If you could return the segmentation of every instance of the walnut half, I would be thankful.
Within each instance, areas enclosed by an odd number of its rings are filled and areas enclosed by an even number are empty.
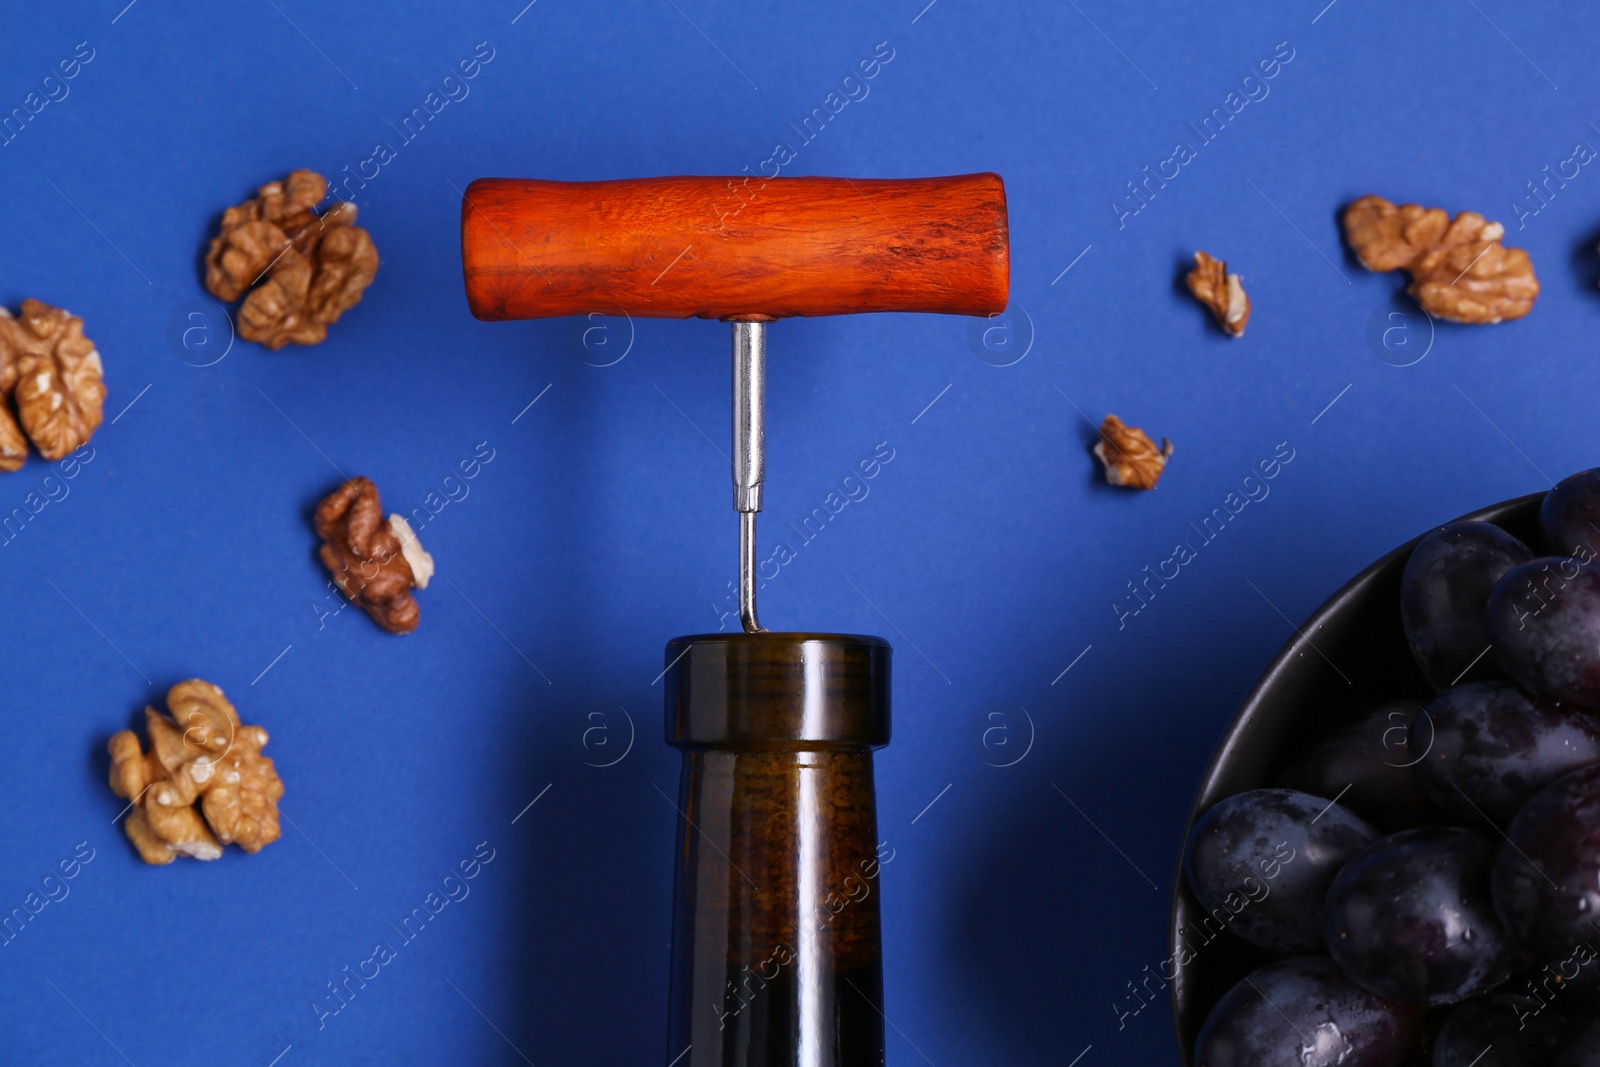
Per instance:
[[[392,515],[385,523],[377,488],[368,478],[358,476],[342,484],[319,504],[314,520],[316,532],[323,542],[319,553],[341,593],[368,613],[384,630],[398,634],[416,630],[421,612],[410,590],[425,587],[433,574],[433,558],[423,550],[413,531],[400,515]]]
[[[1240,274],[1227,272],[1226,263],[1212,257],[1203,250],[1197,250],[1194,257],[1195,267],[1186,276],[1186,283],[1191,293],[1210,310],[1223,331],[1235,338],[1242,336],[1250,317],[1251,305],[1242,285]]]
[[[1125,425],[1115,414],[1107,414],[1100,428],[1100,438],[1093,450],[1104,466],[1107,482],[1112,485],[1144,490],[1154,489],[1174,448],[1170,441],[1164,438],[1160,450],[1141,428]]]
[[[1474,212],[1462,212],[1452,220],[1445,210],[1412,204],[1397,205],[1372,194],[1354,201],[1344,213],[1344,228],[1349,245],[1366,268],[1377,271],[1406,269],[1413,279],[1408,291],[1430,315],[1451,321],[1472,324],[1490,324],[1521,317],[1530,311],[1540,290],[1527,251],[1503,247],[1504,227]]]
[[[111,756],[110,786],[114,794],[132,801],[124,830],[146,863],[163,866],[181,854],[206,861],[221,857],[223,846],[233,843],[252,853],[281,836],[276,802],[284,792],[272,760],[260,754],[268,735],[258,726],[241,725],[234,708],[218,687],[197,678],[175,684],[166,695],[171,717],[147,706],[146,723],[150,749],[145,753],[133,731],[121,730],[107,743]],[[204,817],[193,806],[199,800]]]
[[[290,343],[309,345],[325,340],[327,327],[360,300],[380,264],[368,231],[355,226],[356,206],[346,201],[319,215],[313,209],[326,196],[327,181],[313,171],[302,169],[258,189],[258,196],[228,209],[206,255],[206,288],[224,302],[245,298],[238,316],[239,336],[276,350]]]
[[[24,432],[45,459],[58,460],[84,445],[101,422],[106,393],[101,358],[92,341],[83,336],[83,320],[67,311],[29,298],[22,303],[20,316],[14,317],[0,309],[0,470],[18,470],[26,458]],[[17,412],[15,420],[2,399],[9,394],[14,400]]]

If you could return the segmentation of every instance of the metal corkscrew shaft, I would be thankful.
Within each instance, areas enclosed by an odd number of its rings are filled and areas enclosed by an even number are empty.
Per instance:
[[[756,611],[756,514],[760,511],[765,468],[764,435],[765,351],[766,323],[761,321],[734,321],[732,334],[733,392],[733,457],[734,507],[740,516],[739,581],[740,616],[744,631],[751,633],[763,632]]]

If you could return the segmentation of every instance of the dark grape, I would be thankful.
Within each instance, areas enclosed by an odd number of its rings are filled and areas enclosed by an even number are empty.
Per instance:
[[[1549,966],[1549,971],[1541,972],[1547,984],[1561,990],[1570,1003],[1588,1013],[1600,1016],[1600,948],[1600,935],[1585,944],[1578,946],[1563,959]],[[1552,974],[1562,976],[1558,983],[1552,978]]]
[[[1486,616],[1495,657],[1509,675],[1531,691],[1553,701],[1600,708],[1600,564],[1569,557],[1541,557],[1507,571],[1490,598]]]
[[[1600,1013],[1600,939],[1596,937],[1588,942],[1578,944],[1558,958],[1545,961],[1536,968],[1515,976],[1500,992],[1534,998],[1548,1005],[1558,1005],[1563,1014],[1573,1018]]]
[[[1573,1025],[1564,1038],[1550,1067],[1600,1067],[1600,1019],[1590,1019]]]
[[[1552,554],[1593,557],[1600,554],[1600,467],[1566,477],[1546,495],[1540,509],[1540,524],[1547,551]]]
[[[1408,643],[1426,678],[1438,690],[1456,683],[1471,666],[1473,678],[1495,676],[1493,658],[1483,655],[1491,643],[1484,622],[1484,610],[1492,591],[1505,573],[1534,556],[1520,540],[1496,526],[1481,522],[1461,522],[1444,525],[1424,536],[1408,558],[1401,581],[1402,620]]]
[[[1489,842],[1472,831],[1456,828],[1426,828],[1401,832],[1374,843],[1349,861],[1329,890],[1326,907],[1326,936],[1333,957],[1358,986],[1391,999],[1430,1004],[1452,1003],[1489,992],[1508,978],[1518,962],[1516,950],[1495,914],[1488,885],[1496,851]]]
[[[1411,701],[1396,701],[1373,706],[1316,743],[1303,759],[1288,766],[1280,776],[1281,784],[1318,796],[1339,797],[1339,803],[1386,832],[1453,821],[1448,814],[1436,806],[1423,791],[1413,769],[1431,744],[1425,728],[1420,731],[1420,744],[1413,746],[1410,739],[1412,720],[1423,710],[1421,705]]]
[[[1525,805],[1510,827],[1493,869],[1494,903],[1503,922],[1521,944],[1544,958],[1562,957],[1581,942],[1600,940],[1600,769],[1599,765],[1578,770],[1546,788]]]
[[[1210,918],[1204,922],[1231,929],[1235,934],[1259,946],[1285,952],[1319,949],[1324,945],[1319,918],[1326,889],[1347,859],[1377,837],[1376,831],[1362,819],[1325,799],[1286,789],[1260,789],[1235,795],[1218,803],[1196,821],[1187,846],[1185,863],[1189,884]]]
[[[1562,1036],[1566,1020],[1535,997],[1500,994],[1456,1008],[1434,1041],[1432,1067],[1532,1067],[1546,1062]]]
[[[1422,787],[1437,804],[1469,820],[1481,815],[1502,826],[1508,824],[1529,799],[1549,784],[1580,767],[1600,761],[1600,723],[1581,709],[1559,707],[1534,699],[1509,682],[1475,682],[1451,688],[1428,705],[1425,720],[1418,720],[1413,747],[1426,756],[1415,769]]]
[[[1416,1008],[1383,999],[1358,988],[1326,957],[1304,956],[1272,963],[1237,983],[1214,1008],[1202,1028],[1195,1047],[1194,1067],[1274,1067],[1278,1065],[1326,1065],[1330,1067],[1396,1067],[1417,1049],[1423,1037],[1420,1013]]]

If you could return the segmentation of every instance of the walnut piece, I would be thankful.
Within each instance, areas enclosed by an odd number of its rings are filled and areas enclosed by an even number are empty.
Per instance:
[[[327,183],[319,174],[303,169],[292,172],[287,179],[262,186],[255,197],[227,210],[206,255],[206,286],[216,298],[230,302],[248,294],[238,316],[239,336],[276,350],[290,343],[309,345],[324,341],[327,327],[358,302],[375,275],[379,260],[368,232],[355,226],[356,206],[344,201],[319,216],[313,209],[326,195]]]
[[[1357,199],[1344,213],[1346,238],[1362,264],[1372,271],[1407,270],[1413,279],[1408,291],[1429,314],[1457,323],[1490,324],[1521,317],[1531,310],[1540,288],[1526,250],[1503,247],[1504,227],[1472,211],[1459,213],[1453,221],[1443,209],[1426,209],[1416,204],[1396,205],[1374,194]]]
[[[1107,482],[1112,485],[1145,490],[1154,489],[1174,448],[1170,441],[1164,438],[1160,450],[1142,429],[1124,424],[1116,415],[1107,414],[1100,428],[1100,439],[1092,450],[1104,465]]]
[[[1242,285],[1242,277],[1236,273],[1227,273],[1225,262],[1215,259],[1203,250],[1197,250],[1194,257],[1196,267],[1186,275],[1187,286],[1196,299],[1209,308],[1222,330],[1234,338],[1242,336],[1249,320],[1251,305]]]
[[[421,612],[410,590],[425,587],[433,572],[433,562],[405,520],[396,514],[384,522],[378,490],[368,478],[358,476],[342,484],[319,504],[314,520],[317,535],[324,541],[319,554],[340,591],[372,617],[384,630],[398,634],[416,630]]]
[[[167,864],[181,854],[204,860],[220,858],[224,846],[232,842],[251,853],[278,839],[280,831],[276,802],[284,792],[272,760],[260,754],[269,736],[261,727],[241,725],[236,712],[218,687],[197,678],[175,684],[166,695],[171,718],[150,707],[145,708],[150,751],[142,751],[137,736],[130,730],[118,731],[107,744],[112,758],[109,782],[112,792],[133,802],[124,826],[127,835],[147,864]]]
[[[81,317],[31,298],[22,302],[20,318],[0,314],[0,394],[11,395],[18,411],[14,421],[0,396],[0,471],[20,468],[27,455],[23,432],[46,459],[58,460],[85,444],[101,422],[106,393],[101,358],[92,341],[83,336]]]

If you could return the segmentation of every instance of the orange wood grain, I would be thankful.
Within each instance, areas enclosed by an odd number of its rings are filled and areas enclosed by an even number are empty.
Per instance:
[[[462,215],[462,254],[468,302],[474,315],[487,321],[592,314],[671,318],[763,319],[889,311],[987,315],[1005,310],[1009,283],[1008,226],[1003,182],[997,174],[907,179],[669,177],[589,182],[486,178],[474,181],[465,193]]]

